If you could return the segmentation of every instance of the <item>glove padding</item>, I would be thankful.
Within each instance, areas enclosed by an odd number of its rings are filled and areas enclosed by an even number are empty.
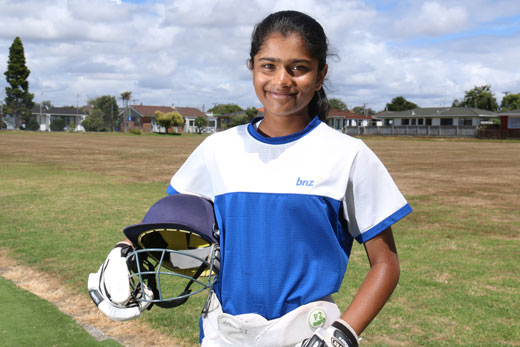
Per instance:
[[[133,247],[129,243],[121,242],[111,251],[97,273],[93,273],[89,274],[88,283],[88,288],[91,298],[99,309],[112,320],[123,321],[134,319],[140,316],[141,312],[149,306],[151,302],[145,302],[136,299],[153,300],[153,292],[143,284],[133,295],[129,279],[129,270],[126,257],[129,252],[133,251]]]
[[[330,326],[326,328],[318,328],[312,336],[296,346],[297,347],[358,347],[358,337],[356,333],[348,323],[340,319],[338,319]]]

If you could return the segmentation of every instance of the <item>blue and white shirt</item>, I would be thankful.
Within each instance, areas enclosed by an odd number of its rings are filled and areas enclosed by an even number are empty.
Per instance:
[[[362,141],[340,133],[323,123],[316,117],[300,132],[285,137],[267,138],[257,132],[255,125],[261,118],[254,119],[251,124],[239,126],[213,135],[204,140],[172,178],[168,190],[168,194],[181,193],[196,194],[214,201],[216,217],[220,228],[221,269],[215,290],[225,313],[232,314],[257,313],[268,319],[275,319],[304,304],[317,300],[338,291],[345,273],[353,239],[361,243],[372,238],[412,211],[384,166],[376,156]]]

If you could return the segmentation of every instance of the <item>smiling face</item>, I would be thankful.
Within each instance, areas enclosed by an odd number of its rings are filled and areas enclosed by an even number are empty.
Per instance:
[[[271,117],[303,117],[309,120],[313,115],[308,115],[308,105],[314,95],[315,91],[321,89],[327,70],[327,65],[322,71],[318,71],[318,60],[312,57],[308,51],[304,40],[297,34],[291,34],[285,37],[277,32],[267,37],[254,59],[252,68],[253,82],[257,96],[264,107],[265,120]]]

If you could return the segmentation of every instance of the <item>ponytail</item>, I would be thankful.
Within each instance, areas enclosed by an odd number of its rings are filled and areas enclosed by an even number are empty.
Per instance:
[[[316,91],[308,107],[308,112],[310,117],[318,116],[321,121],[325,122],[329,109],[329,102],[323,87],[317,91]]]

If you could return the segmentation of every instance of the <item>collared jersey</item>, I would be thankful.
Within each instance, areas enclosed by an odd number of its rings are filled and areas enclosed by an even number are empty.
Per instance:
[[[285,137],[267,138],[258,133],[254,125],[259,119],[253,120],[251,124],[239,126],[210,136],[201,143],[171,179],[168,193],[184,193],[201,195],[213,201],[217,220],[220,228],[221,266],[216,291],[224,312],[231,314],[257,313],[268,319],[275,319],[304,304],[317,300],[338,291],[345,273],[353,239],[362,242],[369,240],[409,213],[411,209],[380,160],[362,141],[340,133],[323,123],[316,117],[300,132]]]

